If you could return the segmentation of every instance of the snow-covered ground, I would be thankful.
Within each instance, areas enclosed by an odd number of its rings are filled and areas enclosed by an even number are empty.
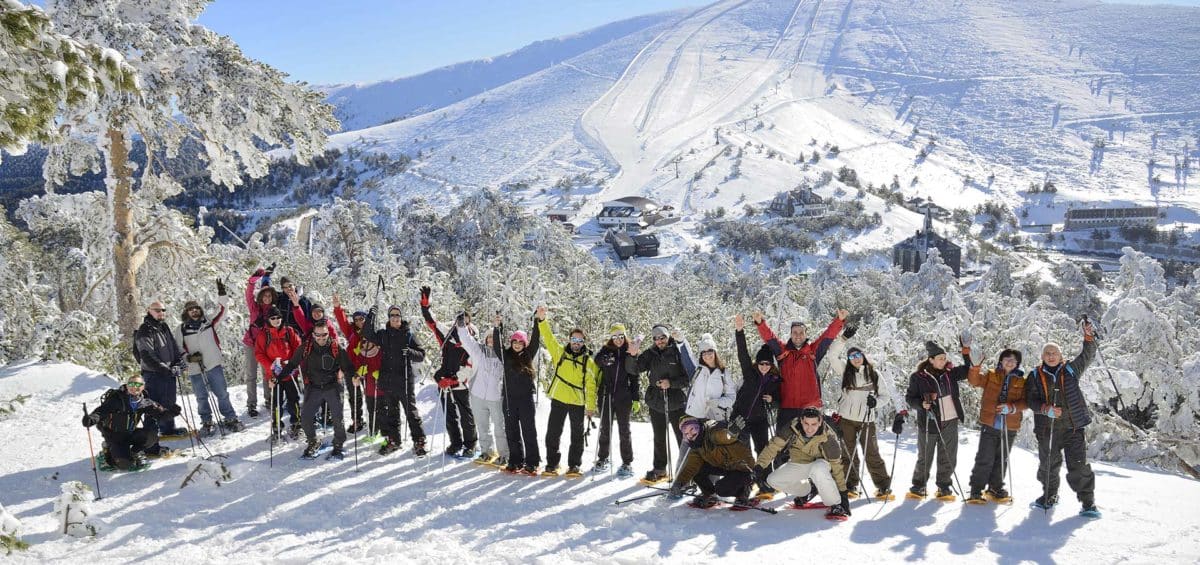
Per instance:
[[[1026,506],[1037,495],[1036,455],[1018,447],[1013,454],[1016,503],[1013,507],[932,502],[853,503],[854,517],[846,523],[826,522],[819,512],[784,510],[774,516],[759,512],[699,511],[658,499],[613,506],[617,498],[649,492],[633,483],[604,476],[579,480],[510,477],[466,462],[416,461],[406,451],[385,458],[360,449],[358,473],[352,457],[342,462],[300,461],[296,445],[275,454],[274,467],[268,466],[266,419],[250,420],[246,432],[209,442],[211,450],[228,455],[235,480],[222,486],[179,486],[189,465],[186,457],[159,462],[143,473],[101,476],[103,498],[90,506],[103,525],[100,537],[84,540],[59,535],[51,509],[64,481],[92,482],[85,431],[79,424],[80,402],[94,403],[113,380],[74,365],[21,363],[0,369],[0,399],[31,395],[13,414],[0,416],[0,503],[21,520],[30,549],[4,558],[6,562],[323,562],[512,563],[891,562],[969,558],[974,562],[1103,563],[1194,563],[1200,556],[1200,490],[1195,481],[1137,466],[1092,463],[1097,475],[1097,499],[1105,518],[1093,521],[1075,516],[1078,506],[1064,484],[1064,504],[1047,515]],[[904,489],[916,455],[911,425],[900,438],[895,487]],[[442,444],[441,426],[433,422],[434,387],[428,385],[418,397],[434,447]],[[650,450],[649,425],[634,424],[636,471],[644,473]],[[966,480],[977,439],[975,432],[962,433],[958,477]],[[244,406],[244,388],[233,386],[234,406]],[[892,455],[892,441],[881,446],[886,459]],[[585,471],[593,455],[591,446],[585,454]]]

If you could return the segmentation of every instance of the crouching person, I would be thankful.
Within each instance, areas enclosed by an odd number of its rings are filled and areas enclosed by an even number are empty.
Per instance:
[[[825,516],[830,519],[845,520],[851,515],[841,451],[835,433],[824,421],[819,408],[804,408],[798,418],[793,418],[786,428],[773,438],[759,456],[754,472],[761,490],[775,489],[795,496],[794,504],[799,508],[812,507],[809,502],[819,494],[824,505],[830,507]],[[779,453],[786,450],[790,460],[768,475],[768,469]]]
[[[670,491],[670,498],[679,499],[688,484],[694,482],[701,491],[690,504],[699,508],[710,508],[720,503],[718,496],[735,497],[734,505],[745,507],[757,506],[758,501],[749,498],[753,476],[751,471],[754,460],[749,447],[738,439],[740,430],[732,429],[724,423],[690,417],[686,417],[681,420],[679,427],[685,442],[686,457]],[[713,477],[720,477],[714,484]]]
[[[327,403],[334,430],[333,449],[329,457],[339,459],[345,457],[342,448],[346,438],[341,393],[345,375],[355,375],[355,369],[347,354],[332,337],[329,326],[322,320],[318,320],[305,344],[297,349],[281,373],[288,374],[299,368],[305,380],[306,387],[301,413],[301,422],[308,443],[302,457],[309,459],[315,458],[319,447],[315,433],[315,416],[318,409]]]
[[[102,451],[102,456],[107,464],[119,470],[134,470],[145,467],[145,457],[156,457],[168,454],[169,450],[159,445],[159,437],[156,426],[143,424],[143,417],[148,415],[161,419],[178,417],[182,411],[176,403],[167,408],[143,395],[145,384],[144,376],[139,375],[131,378],[122,387],[110,390],[104,394],[100,406],[84,416],[82,422],[85,427],[97,426],[104,440],[105,447]]]

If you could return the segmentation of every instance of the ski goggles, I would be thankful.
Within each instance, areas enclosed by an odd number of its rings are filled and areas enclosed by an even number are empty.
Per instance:
[[[570,343],[576,344],[580,344],[584,343],[585,339],[577,337],[571,337],[573,338],[569,338]]]
[[[609,337],[614,340],[623,340],[626,338],[625,334],[614,334]]]
[[[131,388],[144,388],[145,384],[144,382],[131,381],[126,383],[126,387]]]
[[[860,352],[855,352],[848,355],[846,359],[851,360],[861,359],[865,356]]]

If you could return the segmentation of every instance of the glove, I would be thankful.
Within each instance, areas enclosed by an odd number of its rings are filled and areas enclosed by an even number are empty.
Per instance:
[[[970,328],[965,328],[960,332],[959,337],[959,341],[961,346],[965,348],[970,348],[973,343],[973,337]]]
[[[82,424],[85,428],[89,428],[98,423],[100,419],[98,415],[92,414],[85,414],[82,419]]]
[[[678,485],[673,485],[666,496],[670,500],[680,500],[683,496],[683,492],[682,488]]]
[[[177,404],[173,404],[168,407],[164,409],[170,416],[174,417],[178,417],[182,412],[182,408]]]
[[[875,395],[871,394],[872,395],[868,395],[866,403],[868,409],[872,409],[876,408],[877,404],[877,399]]]
[[[443,377],[437,381],[439,389],[444,390],[458,385],[459,383],[458,379],[451,377]]]
[[[272,262],[264,271],[264,275],[268,276],[272,275],[276,267],[276,262]]]
[[[745,419],[741,416],[737,416],[731,420],[727,427],[728,432],[733,436],[738,436],[745,427]]]
[[[282,365],[277,362],[273,364],[271,369],[274,376],[277,377],[282,373]]]
[[[219,277],[216,281],[218,293],[219,296],[227,296],[226,288],[222,280]]]
[[[982,364],[984,360],[982,351],[978,348],[969,348],[968,354],[970,361],[973,366],[977,366]]]
[[[839,493],[841,498],[840,503],[845,510],[847,515],[851,515],[849,500],[847,491],[842,491]]]
[[[902,432],[906,414],[907,414],[907,411],[902,411],[897,413],[893,421],[892,430],[894,434],[898,435]]]
[[[839,413],[835,412],[834,412],[831,417],[832,422],[836,423],[840,423],[841,417]]]
[[[998,412],[1002,415],[1007,415],[1013,413],[1013,410],[1009,404],[1003,404]]]
[[[630,413],[635,414],[640,413],[641,408],[641,404],[640,401],[639,401],[634,400],[632,404],[632,412]]]
[[[170,367],[171,374],[177,378],[183,375],[183,371],[182,367],[178,364],[175,364]]]
[[[858,329],[856,325],[849,325],[845,326],[842,334],[844,338],[849,339],[853,338],[856,333]]]
[[[430,303],[431,289],[429,286],[422,286],[420,289],[420,305],[425,308],[429,307]]]
[[[1052,420],[1056,419],[1057,416],[1055,412],[1055,409],[1052,405],[1045,410],[1044,415]]]

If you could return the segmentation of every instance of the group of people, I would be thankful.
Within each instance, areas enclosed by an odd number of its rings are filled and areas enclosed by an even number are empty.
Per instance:
[[[497,314],[490,330],[481,332],[464,311],[449,326],[434,319],[431,288],[421,287],[420,311],[439,348],[434,374],[449,442],[444,453],[496,466],[511,474],[581,477],[585,442],[600,420],[593,472],[609,471],[614,424],[620,456],[619,477],[632,477],[634,454],[629,420],[645,401],[653,433],[653,458],[642,484],[668,483],[673,499],[695,488],[694,507],[712,507],[723,495],[748,508],[783,491],[800,507],[826,506],[830,518],[846,519],[863,483],[860,458],[875,487],[875,498],[892,500],[892,474],[880,454],[875,421],[884,389],[864,351],[850,344],[857,328],[845,324],[850,312],[842,309],[814,340],[804,322],[791,322],[786,340],[778,339],[760,312],[751,319],[763,344],[751,355],[743,316],[732,321],[739,371],[724,365],[712,334],[703,334],[694,347],[679,331],[664,324],[652,326],[647,347],[620,322],[612,325],[603,344],[593,352],[583,329],[573,327],[560,342],[545,306],[537,307],[529,330],[508,331]],[[244,288],[250,323],[244,335],[248,416],[258,417],[258,371],[262,369],[263,395],[272,420],[272,442],[284,435],[283,414],[290,418],[289,436],[306,435],[305,457],[317,453],[316,421],[333,422],[332,457],[340,457],[348,434],[379,433],[385,438],[380,455],[402,449],[405,424],[417,457],[428,455],[427,441],[415,400],[419,377],[413,367],[428,356],[399,306],[389,306],[383,328],[377,328],[375,307],[347,316],[336,293],[332,320],[285,276],[279,280],[282,294],[271,285],[274,265],[251,274]],[[1086,459],[1084,430],[1091,420],[1078,383],[1097,350],[1092,326],[1084,322],[1082,352],[1068,363],[1057,343],[1044,345],[1040,362],[1025,376],[1020,352],[1006,348],[989,368],[967,332],[959,337],[964,364],[955,367],[942,346],[927,341],[924,359],[910,376],[903,407],[894,416],[892,430],[898,436],[908,415],[914,415],[918,431],[918,459],[907,497],[923,499],[936,460],[935,498],[953,501],[959,427],[968,417],[959,398],[961,381],[982,389],[979,447],[969,481],[968,503],[1012,502],[1004,486],[1008,457],[1025,409],[1033,410],[1043,492],[1034,504],[1047,509],[1058,502],[1059,472],[1065,458],[1068,482],[1087,513],[1095,514],[1094,475]],[[134,341],[142,372],[85,417],[84,425],[100,425],[112,465],[122,467],[157,448],[157,434],[175,434],[175,381],[186,373],[192,382],[205,431],[214,428],[212,404],[222,413],[224,428],[242,429],[228,399],[215,327],[226,310],[225,289],[218,280],[220,311],[210,320],[196,302],[187,302],[177,333],[166,327],[162,303],[153,302]],[[548,354],[546,392],[551,402],[543,446],[539,446],[535,410],[540,387],[535,366],[543,346]],[[839,399],[823,399],[819,366],[841,377]],[[565,426],[569,432],[565,471],[560,443]],[[343,395],[350,409],[349,425],[343,419]],[[135,428],[138,415],[148,419],[144,429]]]

